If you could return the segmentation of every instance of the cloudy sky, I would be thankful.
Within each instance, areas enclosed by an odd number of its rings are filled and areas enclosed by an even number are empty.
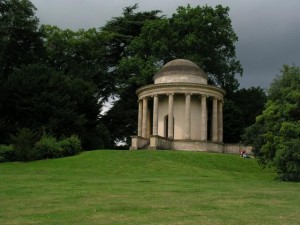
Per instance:
[[[160,9],[165,15],[169,16],[176,12],[177,6],[185,6],[189,4],[193,6],[206,4],[212,6],[219,4],[230,7],[230,16],[234,30],[240,39],[236,44],[237,57],[241,62],[244,69],[243,77],[239,79],[241,86],[247,88],[253,86],[258,86],[267,89],[274,78],[278,75],[283,64],[295,65],[300,66],[300,0],[242,0],[244,1],[235,0],[129,0],[31,0],[37,9],[37,16],[42,24],[48,24],[55,25],[63,29],[68,28],[74,30],[81,28],[85,29],[94,27],[98,28],[102,26],[113,17],[120,16],[123,8],[138,3],[140,11],[144,11]]]

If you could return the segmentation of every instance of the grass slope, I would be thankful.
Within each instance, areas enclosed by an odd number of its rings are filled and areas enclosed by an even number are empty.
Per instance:
[[[300,184],[278,182],[274,180],[275,175],[272,171],[260,169],[254,160],[243,159],[236,155],[175,151],[94,151],[83,153],[77,156],[52,160],[46,160],[27,163],[8,163],[0,164],[0,224],[50,224],[77,224],[84,225],[103,224],[107,225],[112,224],[184,224],[188,225],[197,224],[263,224],[282,224],[294,225],[299,224],[300,218]]]

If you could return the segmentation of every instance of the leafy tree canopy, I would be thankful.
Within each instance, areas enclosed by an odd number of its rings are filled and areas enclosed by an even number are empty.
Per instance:
[[[229,93],[235,92],[239,85],[235,75],[242,74],[242,69],[240,64],[235,55],[235,43],[238,39],[232,28],[230,19],[228,14],[229,8],[218,5],[214,8],[207,6],[202,7],[198,6],[194,8],[188,5],[187,7],[179,7],[176,12],[169,19],[165,16],[159,17],[153,17],[144,21],[139,34],[135,33],[135,38],[128,39],[128,32],[132,29],[122,29],[125,20],[126,24],[130,20],[125,10],[123,16],[108,23],[109,27],[118,31],[117,37],[125,40],[130,40],[130,42],[122,42],[121,46],[125,46],[122,53],[117,61],[115,71],[117,92],[120,98],[115,105],[119,110],[109,110],[106,117],[109,121],[113,121],[118,117],[116,112],[120,111],[125,112],[130,108],[136,111],[126,115],[134,115],[134,121],[130,116],[122,119],[128,123],[123,125],[126,127],[135,127],[131,132],[123,129],[115,129],[117,133],[115,138],[119,139],[123,136],[124,139],[128,139],[128,131],[132,134],[136,132],[137,110],[137,103],[134,94],[136,88],[153,82],[152,78],[159,68],[169,61],[178,58],[183,58],[188,59],[196,63],[208,73],[209,77],[209,83],[214,84],[223,88]],[[128,10],[131,14],[136,9],[136,5]],[[138,14],[134,14],[138,19]],[[128,98],[129,95],[133,97]]]
[[[235,43],[238,39],[232,28],[230,19],[228,13],[230,8],[219,5],[214,8],[207,6],[193,8],[189,5],[186,7],[179,7],[176,13],[170,18],[163,17],[155,20],[147,21],[143,27],[140,35],[132,41],[126,50],[126,54],[120,61],[119,67],[121,78],[120,80],[123,84],[127,79],[127,82],[135,82],[139,84],[146,84],[150,82],[155,71],[167,62],[176,58],[183,58],[188,59],[196,63],[208,73],[210,82],[221,87],[230,92],[237,90],[238,86],[238,82],[235,77],[236,74],[242,74],[242,69],[240,64],[235,55]]]
[[[47,53],[46,62],[49,66],[66,75],[83,79],[86,81],[94,83],[97,87],[97,95],[102,101],[106,101],[109,96],[114,92],[113,78],[109,74],[109,68],[110,66],[107,61],[108,52],[106,48],[105,43],[107,36],[96,30],[95,28],[86,30],[73,31],[68,29],[62,30],[56,26],[44,25],[41,28],[44,38],[44,43]]]
[[[39,61],[41,56],[43,55],[43,45],[40,33],[38,27],[38,20],[35,14],[36,7],[28,0],[1,0],[0,3],[0,69],[0,77],[7,77],[14,69],[19,68],[24,64],[27,64]]]
[[[253,120],[261,104],[252,104],[252,108],[244,102],[239,101],[239,95],[253,95],[253,99],[261,95],[260,90],[238,90],[238,82],[235,75],[242,74],[242,68],[235,54],[235,43],[238,39],[232,28],[229,16],[229,8],[218,5],[214,8],[209,6],[185,7],[179,7],[171,17],[161,16],[161,12],[157,10],[138,12],[138,4],[126,7],[121,15],[113,18],[100,28],[74,31],[68,29],[63,30],[55,26],[43,25],[39,28],[34,5],[28,0],[1,0],[0,5],[0,72],[2,81],[0,87],[0,142],[7,141],[8,134],[15,131],[17,127],[26,126],[33,129],[43,126],[50,130],[57,136],[78,133],[83,140],[83,147],[92,142],[88,148],[111,145],[117,140],[128,140],[129,135],[134,134],[137,126],[137,105],[135,91],[138,87],[152,82],[152,78],[156,71],[167,62],[176,58],[184,58],[194,61],[208,73],[210,83],[223,88],[227,91],[227,98],[224,108],[224,128],[232,131],[231,136],[224,138],[230,142],[239,138],[242,128]],[[117,100],[111,109],[106,113],[105,117],[98,117],[103,103],[116,96]],[[236,117],[232,119],[232,111]],[[32,113],[38,115],[33,118]],[[60,118],[66,116],[65,121]],[[10,74],[15,77],[9,78]],[[51,112],[54,116],[52,121]],[[238,123],[237,118],[242,122]],[[40,64],[28,66],[36,63]]]
[[[69,136],[73,134],[78,134],[82,140],[83,144],[85,148],[91,148],[94,146],[89,146],[87,139],[99,135],[96,131],[98,124],[98,119],[100,107],[97,97],[94,95],[96,86],[91,83],[78,78],[73,78],[59,73],[43,65],[30,65],[23,67],[9,78],[7,84],[7,94],[9,98],[3,102],[6,112],[5,125],[5,129],[1,130],[0,134],[4,139],[6,134],[15,132],[17,128],[27,127],[35,131],[39,131],[43,130],[58,137]],[[91,134],[92,130],[94,134]]]
[[[242,123],[243,127],[247,127],[253,124],[254,123],[256,118],[262,111],[266,102],[267,102],[267,97],[265,92],[262,88],[258,87],[251,87],[247,89],[245,88],[240,89],[235,92],[233,97],[231,98],[240,109],[242,113],[243,117],[243,121]]]
[[[256,154],[261,165],[265,166],[269,165],[275,167],[281,179],[288,180],[300,181],[300,120],[300,68],[296,66],[289,66],[285,65],[282,70],[280,75],[273,81],[269,90],[269,99],[264,110],[261,115],[256,118],[256,123],[248,128],[243,138],[245,143],[253,145]]]

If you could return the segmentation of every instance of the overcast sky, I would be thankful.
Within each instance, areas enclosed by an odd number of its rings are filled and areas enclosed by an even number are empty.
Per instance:
[[[157,10],[161,10],[165,15],[170,16],[175,13],[178,6],[185,6],[189,4],[193,6],[206,4],[212,6],[219,4],[230,7],[230,17],[232,21],[232,25],[240,40],[236,44],[237,58],[241,61],[244,71],[243,77],[239,79],[241,86],[247,88],[253,86],[258,86],[267,89],[274,78],[279,74],[283,64],[295,65],[300,66],[300,0],[245,0],[241,1],[237,0],[164,0],[31,0],[37,9],[37,16],[40,20],[40,24],[46,24],[55,25],[63,29],[68,28],[74,30],[81,28],[85,29],[94,27],[98,28],[102,26],[113,17],[120,16],[124,7],[139,3],[139,11]]]

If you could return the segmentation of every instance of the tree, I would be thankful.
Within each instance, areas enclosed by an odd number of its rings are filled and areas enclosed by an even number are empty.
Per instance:
[[[0,76],[1,78],[9,76],[13,69],[20,68],[24,64],[28,64],[39,61],[44,52],[43,44],[40,32],[38,28],[38,20],[35,15],[36,8],[34,6],[29,0],[1,0],[0,3]]]
[[[129,147],[131,143],[131,135],[136,132],[137,126],[137,115],[138,113],[137,108],[137,103],[135,91],[138,87],[136,86],[132,86],[129,90],[120,94],[119,100],[115,102],[113,107],[103,116],[103,120],[106,126],[113,129],[110,129],[110,146],[115,147],[117,143],[121,142],[125,142],[127,147]],[[128,107],[129,103],[131,105],[132,102],[136,104],[134,107]]]
[[[254,152],[262,166],[274,166],[278,172],[279,178],[283,180],[300,181],[300,150],[299,146],[300,134],[300,68],[295,66],[290,66],[284,65],[280,75],[273,82],[269,90],[269,99],[264,110],[261,115],[256,118],[256,123],[248,128],[247,129],[243,138],[245,144],[251,144],[254,148]]]
[[[14,155],[13,160],[23,161],[27,161],[34,160],[38,158],[34,146],[34,144],[37,140],[37,134],[29,129],[27,128],[21,128],[23,129],[19,129],[16,135],[12,135],[11,139],[14,147]]]
[[[223,118],[224,123],[223,124],[224,131],[224,136],[223,138],[225,143],[237,143],[239,142],[242,131],[241,121],[243,120],[242,112],[241,111],[234,101],[225,99],[224,103]]]
[[[106,46],[109,50],[109,57],[111,62],[111,66],[114,67],[116,66],[121,58],[125,56],[126,50],[131,43],[133,39],[139,36],[144,26],[148,21],[153,21],[162,18],[158,14],[162,11],[156,10],[140,12],[135,12],[138,8],[138,4],[123,8],[122,16],[116,17],[106,23],[108,24],[101,28],[101,32],[107,35],[108,37],[106,42]]]
[[[99,119],[100,107],[98,99],[95,95],[96,87],[91,83],[78,78],[74,78],[57,72],[53,69],[49,68],[44,65],[30,65],[22,68],[9,77],[7,85],[9,99],[3,103],[6,110],[7,120],[6,129],[0,131],[0,137],[5,138],[5,133],[15,133],[16,129],[25,127],[35,131],[44,131],[55,136],[56,138],[67,137],[73,134],[78,134],[82,141],[83,147],[87,149],[97,148],[102,146],[94,146],[88,140],[98,138],[100,136],[98,127],[100,123]]]
[[[86,30],[73,31],[68,29],[62,30],[55,26],[43,25],[41,29],[44,36],[44,41],[47,52],[47,65],[66,75],[79,78],[95,84],[97,88],[95,93],[103,103],[115,92],[113,77],[109,75],[109,66],[106,59],[108,52],[105,45],[106,36],[96,30],[95,28]]]
[[[251,125],[256,122],[255,121],[256,117],[262,113],[264,106],[267,101],[267,97],[265,92],[262,88],[258,87],[251,87],[247,89],[244,88],[240,89],[235,92],[233,97],[231,98],[240,109],[242,114],[242,120],[241,124],[243,128],[247,127]]]
[[[134,38],[138,36],[145,21],[158,18],[158,11],[140,12],[136,13],[133,11],[137,8],[137,4],[133,6],[124,8],[122,16],[113,18],[105,26],[98,30],[94,28],[86,30],[72,31],[68,29],[62,30],[57,27],[46,25],[42,26],[42,30],[45,40],[45,44],[47,51],[47,59],[48,65],[63,73],[81,78],[87,81],[92,82],[97,86],[97,93],[99,98],[104,102],[111,96],[116,95],[116,66],[123,55],[128,45]]]
[[[9,132],[13,129],[11,120],[10,122],[8,116],[13,113],[6,108],[6,104],[10,101],[7,88],[6,87],[7,80],[14,71],[20,69],[23,65],[27,65],[31,63],[38,63],[44,55],[44,49],[41,34],[38,27],[38,20],[35,15],[36,8],[34,6],[29,0],[1,0],[0,3],[0,143],[4,143],[7,144],[9,140]]]
[[[138,38],[134,39],[128,47],[126,55],[131,57],[123,57],[121,61],[121,65],[128,64],[122,76],[130,81],[147,84],[152,77],[154,73],[148,73],[156,70],[169,61],[176,58],[183,58],[188,59],[196,63],[208,73],[209,77],[209,82],[223,88],[228,92],[237,90],[238,86],[238,82],[235,77],[236,74],[241,74],[242,70],[241,66],[235,55],[235,43],[238,39],[232,28],[230,19],[228,13],[230,8],[219,5],[214,8],[207,6],[202,7],[198,6],[193,8],[188,5],[187,7],[178,7],[177,13],[173,14],[171,18],[163,18],[146,22]],[[149,68],[148,70],[138,67],[142,60],[145,62],[141,64]]]
[[[102,42],[107,50],[107,54],[105,57],[109,77],[113,78],[113,83],[115,88],[111,95],[115,101],[112,109],[108,111],[104,117],[105,126],[109,128],[111,147],[115,147],[116,142],[125,140],[129,141],[129,135],[131,135],[136,128],[137,114],[136,98],[135,91],[138,86],[134,83],[128,85],[127,74],[124,76],[125,71],[120,72],[119,65],[120,61],[123,57],[127,57],[128,53],[127,50],[132,41],[139,36],[144,25],[149,21],[160,19],[159,10],[140,12],[135,12],[139,5],[135,4],[136,5],[124,8],[122,15],[107,22],[105,26],[101,28],[101,35],[103,38],[103,42]]]
[[[171,18],[163,17],[145,21],[138,36],[130,41],[118,63],[116,69],[117,80],[116,85],[121,93],[125,92],[129,93],[133,92],[133,88],[152,83],[152,78],[159,68],[169,61],[176,58],[183,58],[191,60],[196,63],[208,73],[209,77],[209,83],[214,84],[223,88],[229,93],[236,91],[238,87],[238,82],[234,75],[242,73],[242,69],[240,64],[235,55],[235,44],[237,37],[232,28],[228,13],[230,8],[219,6],[214,8],[207,6],[202,7],[198,6],[194,8],[189,6],[185,7],[179,7],[176,12]],[[122,99],[121,95],[117,106],[122,113],[129,108],[137,112],[137,104],[135,97]],[[136,128],[129,130],[121,134],[121,130],[118,126],[113,128],[120,131],[118,137],[123,136],[125,140],[128,136],[128,131],[132,134],[136,133]],[[129,121],[121,126],[132,127],[132,114],[128,114],[130,117],[123,117],[123,121]],[[137,119],[137,113],[134,116],[135,122]],[[109,117],[113,110],[106,115]],[[121,104],[125,108],[120,109]]]
[[[238,90],[231,94],[231,96],[226,96],[223,113],[224,117],[224,130],[227,132],[224,132],[224,143],[236,143],[240,142],[242,134],[246,128],[255,123],[256,117],[261,114],[262,111],[267,100],[267,97],[263,89],[259,87],[252,87],[247,89],[243,88]]]

